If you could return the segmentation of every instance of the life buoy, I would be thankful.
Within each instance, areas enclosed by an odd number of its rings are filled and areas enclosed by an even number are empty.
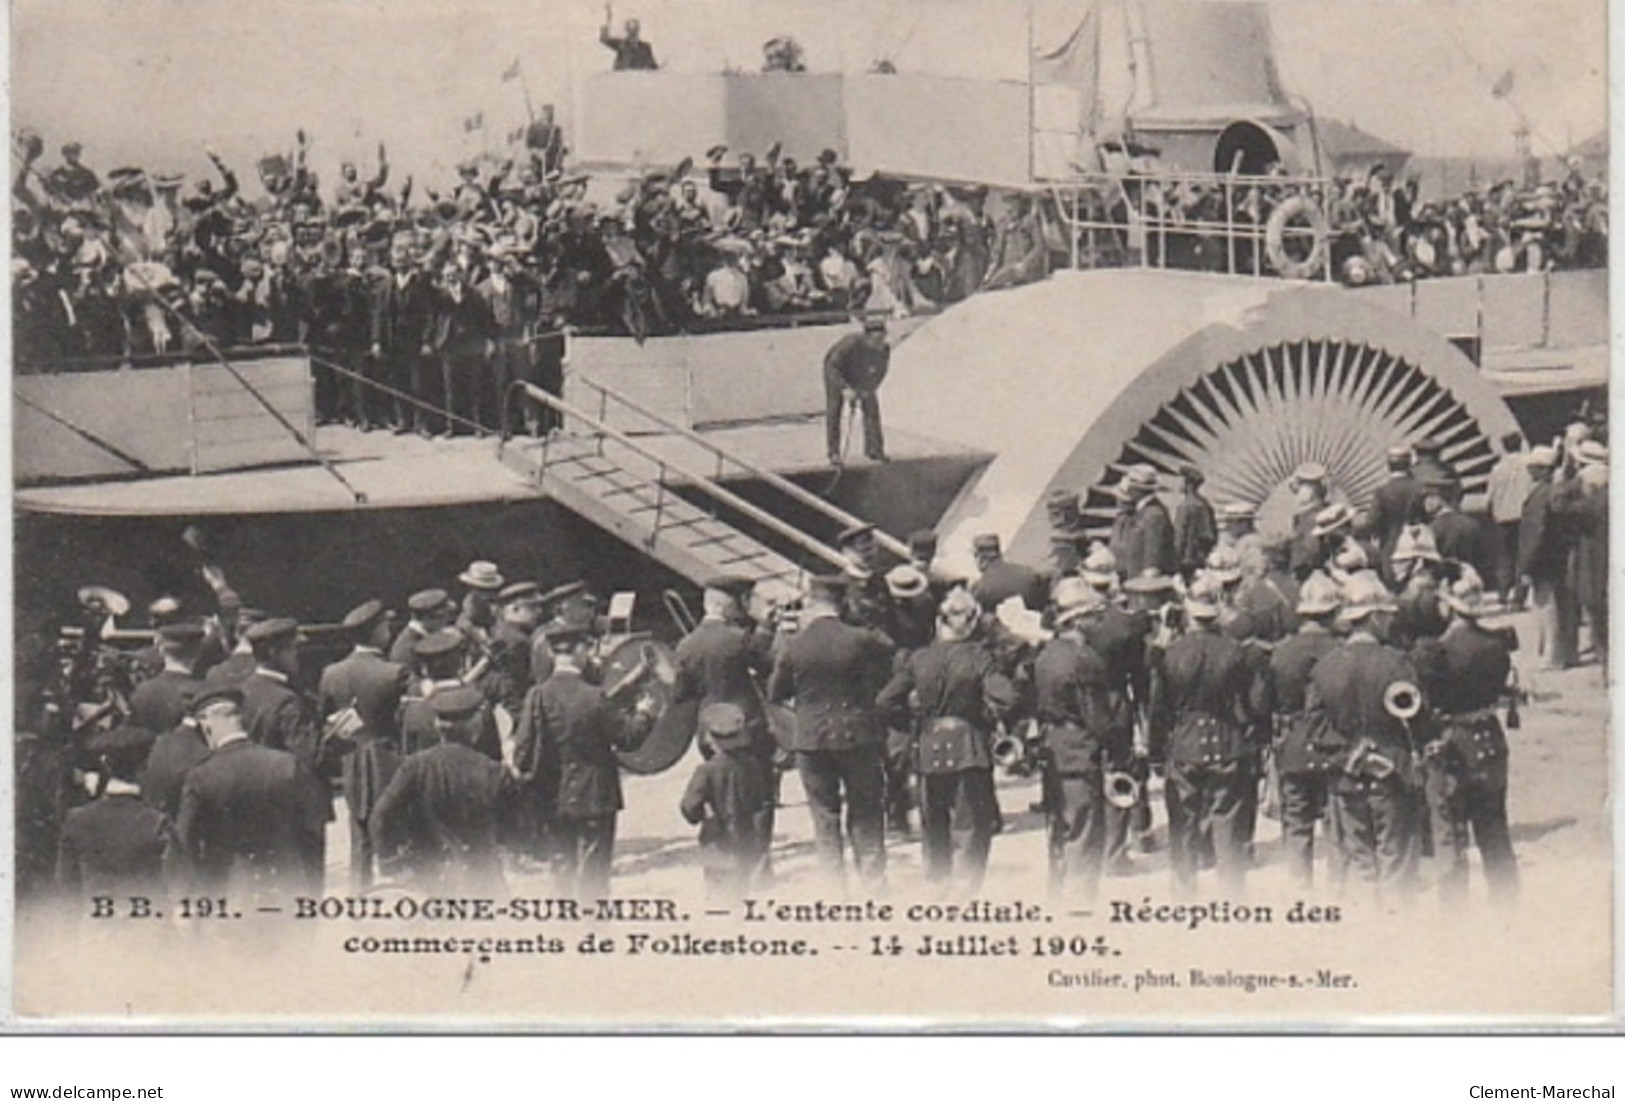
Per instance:
[[[1318,205],[1305,196],[1299,195],[1289,198],[1276,207],[1266,223],[1265,232],[1266,255],[1271,267],[1282,277],[1294,279],[1312,279],[1320,274],[1325,263],[1329,244],[1329,227],[1326,217]],[[1284,247],[1288,223],[1300,218],[1307,222],[1314,239],[1308,254],[1303,260],[1294,260]]]

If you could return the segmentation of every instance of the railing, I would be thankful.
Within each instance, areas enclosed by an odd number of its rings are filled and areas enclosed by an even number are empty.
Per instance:
[[[1276,275],[1332,280],[1331,231],[1326,207],[1332,181],[1316,177],[1241,176],[1228,174],[1160,172],[1148,175],[1088,173],[1049,185],[1049,201],[1065,235],[1072,268],[1117,267],[1186,268],[1252,276]],[[1173,189],[1189,192],[1198,187],[1215,200],[1217,217],[1208,217],[1166,198]],[[1184,253],[1185,247],[1223,243],[1223,258],[1203,254],[1199,262]],[[1303,257],[1293,256],[1287,242],[1302,246]]]
[[[779,474],[730,452],[697,432],[637,402],[614,389],[589,377],[577,374],[572,379],[599,394],[599,420],[608,420],[608,404],[614,403],[707,451],[716,460],[712,480],[720,481],[730,466],[777,490],[798,503],[833,521],[844,529],[868,522],[807,490]],[[876,527],[875,539],[884,549],[905,560],[910,557],[908,545],[902,540]]]
[[[719,503],[741,514],[800,549],[839,569],[847,563],[840,553],[718,484],[707,476],[663,457],[627,435],[533,384],[517,380],[511,385],[504,404],[517,393],[585,426],[595,442],[595,454],[603,456],[606,442],[613,442],[654,465],[656,493],[655,515],[647,546],[653,547],[662,529],[667,495],[675,492],[672,474],[679,475],[681,485],[698,490]],[[542,440],[542,453],[537,475],[539,486],[545,483],[550,448],[555,444],[555,434],[550,434]],[[499,445],[499,451],[508,444],[505,434]]]

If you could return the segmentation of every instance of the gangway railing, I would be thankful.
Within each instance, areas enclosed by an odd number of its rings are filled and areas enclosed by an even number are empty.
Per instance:
[[[735,453],[683,424],[645,406],[606,384],[584,375],[574,374],[572,380],[591,389],[598,395],[599,421],[607,421],[610,405],[616,405],[705,450],[714,460],[713,480],[722,480],[730,467],[750,476],[782,493],[789,498],[831,520],[841,528],[851,528],[868,522],[808,490],[785,477]],[[911,556],[905,541],[876,527],[875,539],[884,549],[906,561]]]
[[[685,521],[671,519],[670,514],[682,499],[675,489],[680,487],[698,492],[745,517],[800,550],[837,569],[847,564],[840,552],[717,483],[714,479],[684,464],[670,460],[621,431],[543,389],[521,380],[510,385],[508,399],[517,393],[587,428],[584,434],[551,433],[541,439],[541,452],[535,475],[540,488],[545,489],[549,471],[551,449],[574,442],[591,441],[594,455],[607,458],[606,451],[611,444],[624,449],[654,468],[654,476],[640,475],[656,491],[646,543],[652,550],[661,533]],[[499,454],[509,443],[507,434],[499,442]]]

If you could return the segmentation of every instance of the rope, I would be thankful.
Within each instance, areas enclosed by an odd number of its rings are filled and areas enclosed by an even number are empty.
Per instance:
[[[330,461],[320,454],[311,441],[278,410],[229,362],[213,339],[199,329],[164,298],[146,277],[129,266],[125,268],[126,275],[132,274],[152,295],[153,300],[180,324],[198,338],[202,345],[265,410],[333,477],[350,492],[356,504],[367,503],[367,495],[358,490]]]
[[[314,363],[370,386],[390,396],[436,415],[469,427],[480,433],[493,433],[493,429],[479,422],[459,416],[451,411],[421,400],[409,394],[324,358],[311,354],[310,359]]]

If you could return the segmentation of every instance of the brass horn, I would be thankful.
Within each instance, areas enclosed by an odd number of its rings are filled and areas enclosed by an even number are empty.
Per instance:
[[[1135,806],[1140,796],[1140,782],[1128,771],[1106,771],[1103,782],[1104,794],[1107,802],[1118,809],[1127,810]]]
[[[1014,733],[1003,733],[993,740],[991,751],[992,757],[997,765],[1008,772],[1021,768],[1025,762],[1027,754],[1025,742],[1020,736]]]
[[[1393,717],[1403,722],[1408,722],[1420,713],[1422,706],[1421,692],[1418,686],[1408,681],[1396,681],[1388,686],[1384,693],[1383,704],[1385,711]]]

